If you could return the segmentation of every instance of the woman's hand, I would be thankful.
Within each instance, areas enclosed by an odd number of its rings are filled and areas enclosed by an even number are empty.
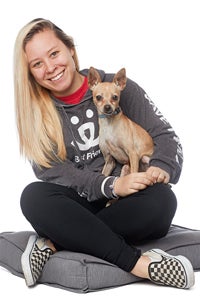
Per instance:
[[[127,175],[119,177],[115,182],[114,186],[114,190],[115,194],[121,197],[124,197],[137,192],[146,188],[156,183],[163,183],[167,184],[169,182],[170,178],[169,174],[165,171],[161,169],[158,167],[150,166],[146,172],[143,172],[131,173]]]
[[[165,183],[165,184],[169,183],[170,178],[169,174],[165,171],[161,169],[158,167],[151,166],[151,168],[150,166],[146,172],[146,173],[152,177],[154,183]]]
[[[138,173],[133,173],[117,178],[114,185],[114,190],[115,194],[121,197],[124,197],[144,189],[148,186],[149,186],[153,185],[155,181],[151,174],[150,174],[146,172],[136,172]]]

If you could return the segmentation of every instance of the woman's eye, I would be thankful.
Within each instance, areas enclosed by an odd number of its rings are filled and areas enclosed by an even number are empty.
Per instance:
[[[51,53],[52,58],[53,57],[57,56],[58,52],[59,51],[55,51]]]
[[[41,66],[41,62],[39,61],[33,64],[33,68],[39,68]]]
[[[101,101],[102,100],[102,96],[101,95],[97,95],[96,98],[97,101]]]

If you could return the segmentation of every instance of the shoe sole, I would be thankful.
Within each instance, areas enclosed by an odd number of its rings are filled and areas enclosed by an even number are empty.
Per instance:
[[[37,239],[37,236],[33,235],[31,236],[30,236],[28,241],[27,246],[24,252],[21,257],[21,262],[22,268],[24,275],[24,276],[26,283],[27,286],[33,286],[35,283],[32,273],[30,265],[30,256],[32,252],[32,250]]]
[[[186,285],[182,288],[184,289],[188,289],[192,287],[195,283],[195,279],[193,267],[191,263],[186,257],[181,255],[175,256],[169,254],[159,249],[152,249],[152,252],[159,254],[163,256],[177,259],[182,265],[185,271],[186,281]]]

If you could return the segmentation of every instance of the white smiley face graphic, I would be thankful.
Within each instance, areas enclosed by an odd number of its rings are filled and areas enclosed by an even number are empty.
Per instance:
[[[86,151],[95,146],[98,145],[99,141],[99,137],[95,138],[95,127],[93,122],[90,121],[83,124],[77,129],[80,137],[83,142],[84,143],[79,143],[77,140],[76,142],[78,146],[81,151]],[[90,119],[94,116],[94,112],[90,109],[87,109],[86,112],[86,116],[89,120]],[[77,116],[73,116],[71,119],[71,123],[74,125],[78,125],[79,121],[79,119]],[[89,135],[87,134],[89,131]],[[74,145],[73,141],[72,144],[73,145]]]

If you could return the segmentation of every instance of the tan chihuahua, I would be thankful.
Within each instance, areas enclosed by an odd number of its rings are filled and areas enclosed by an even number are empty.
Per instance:
[[[102,82],[99,73],[92,67],[91,67],[88,74],[88,81],[89,87],[92,91],[94,104],[96,105],[99,116],[99,145],[105,160],[105,164],[102,171],[105,176],[109,176],[112,172],[116,165],[115,160],[116,160],[123,165],[129,165],[129,172],[137,172],[140,170],[144,170],[144,166],[149,162],[149,158],[153,152],[153,141],[149,134],[140,126],[124,115],[119,105],[121,91],[125,88],[127,79],[126,76],[126,72],[124,68],[114,75],[113,82]]]

